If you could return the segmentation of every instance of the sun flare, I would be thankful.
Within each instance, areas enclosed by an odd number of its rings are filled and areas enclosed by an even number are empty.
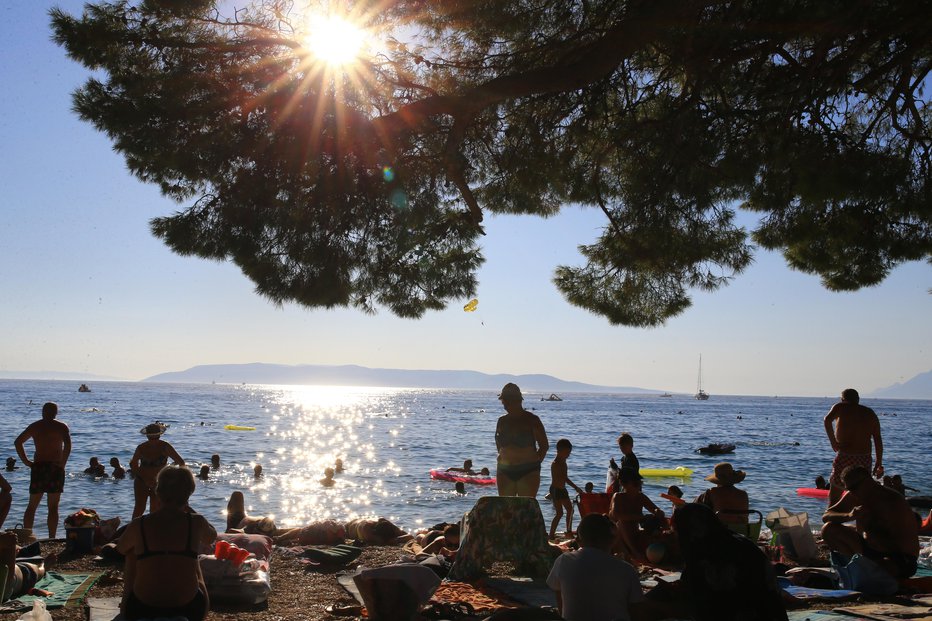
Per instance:
[[[321,60],[332,66],[339,66],[349,64],[357,59],[363,47],[365,40],[365,31],[354,24],[340,17],[319,15],[310,18],[308,24],[309,32],[305,39],[305,45]]]

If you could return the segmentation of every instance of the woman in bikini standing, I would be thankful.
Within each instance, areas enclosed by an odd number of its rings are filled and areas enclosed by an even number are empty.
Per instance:
[[[138,445],[130,462],[131,471],[135,475],[134,486],[135,503],[133,513],[133,520],[145,513],[147,501],[152,512],[160,508],[160,501],[155,493],[156,481],[158,474],[167,464],[170,457],[175,465],[182,466],[186,464],[170,444],[160,439],[161,435],[167,430],[168,425],[157,421],[144,427],[140,432],[148,437],[146,441]]]
[[[515,496],[536,497],[540,484],[540,468],[549,448],[549,444],[543,424],[538,417],[523,408],[523,397],[518,386],[513,383],[508,383],[503,388],[499,397],[507,414],[498,419],[495,436],[498,453],[496,478],[499,496]]]
[[[196,487],[194,477],[188,468],[169,466],[159,472],[155,491],[160,500],[159,505],[148,515],[134,519],[119,540],[117,549],[125,555],[124,590],[121,611],[125,619],[185,618],[191,621],[201,621],[208,613],[209,603],[203,577],[198,560],[198,554],[207,551],[216,538],[216,531],[204,517],[192,511],[187,502]]]

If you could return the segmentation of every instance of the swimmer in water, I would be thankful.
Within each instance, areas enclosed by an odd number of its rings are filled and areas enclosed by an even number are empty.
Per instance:
[[[208,480],[210,471],[210,467],[206,464],[201,466],[199,474],[197,475],[199,479],[204,480]]]
[[[113,468],[112,477],[115,479],[124,479],[126,475],[126,470],[122,465],[117,457],[112,457],[109,462],[109,465]]]
[[[338,458],[336,458],[334,464],[334,468],[336,473],[341,473],[344,471],[344,467],[342,459]]]
[[[17,469],[16,462],[15,458],[12,457],[8,457],[6,461],[6,470],[9,471],[13,471]]]
[[[325,487],[331,487],[335,484],[334,477],[334,469],[329,467],[325,469],[325,477],[319,480],[320,484]]]
[[[254,467],[254,478],[258,478],[262,477],[263,472],[263,468],[261,464],[256,464]]]
[[[213,454],[211,457],[211,468],[214,469],[218,469],[220,466],[220,458],[219,454]]]

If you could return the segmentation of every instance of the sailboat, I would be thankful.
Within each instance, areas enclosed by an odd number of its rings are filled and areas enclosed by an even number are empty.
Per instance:
[[[697,392],[695,396],[696,400],[708,400],[710,395],[702,389],[702,376],[701,357],[700,353],[699,364],[699,368],[697,384]]]

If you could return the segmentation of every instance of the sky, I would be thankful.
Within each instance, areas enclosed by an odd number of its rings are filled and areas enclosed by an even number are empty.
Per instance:
[[[866,393],[932,369],[932,271],[925,262],[902,265],[880,286],[852,293],[832,293],[822,288],[817,277],[789,270],[779,254],[758,252],[755,264],[717,293],[694,292],[692,308],[657,329],[613,327],[605,319],[567,304],[551,282],[556,265],[581,263],[576,246],[594,240],[605,221],[598,210],[569,207],[553,219],[487,216],[476,313],[463,312],[464,298],[419,320],[399,319],[384,309],[372,317],[354,309],[314,310],[290,304],[279,307],[256,295],[251,284],[234,265],[177,256],[149,233],[148,220],[184,208],[131,176],[108,139],[71,112],[70,94],[90,73],[70,59],[50,39],[47,2],[5,0],[0,21],[0,79],[5,86],[0,127],[0,374],[27,371],[77,372],[133,380],[203,364],[264,362],[286,364],[356,364],[371,367],[413,369],[469,369],[489,373],[543,373],[593,384],[695,392],[700,353],[703,361],[703,388],[712,394],[833,396],[848,385]],[[57,5],[76,14],[84,2],[65,0]]]

